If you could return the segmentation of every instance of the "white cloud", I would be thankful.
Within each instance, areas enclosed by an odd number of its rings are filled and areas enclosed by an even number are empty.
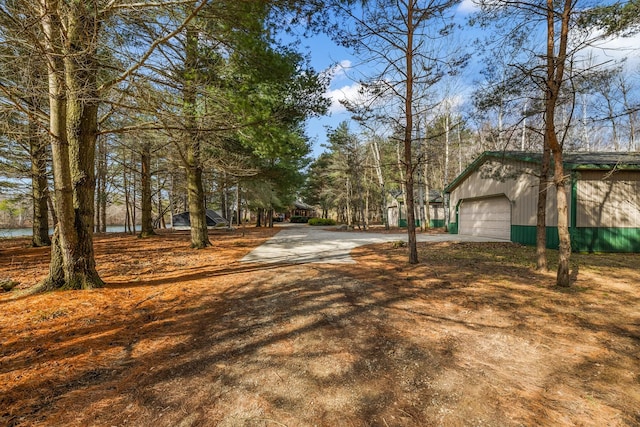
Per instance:
[[[333,65],[324,71],[324,74],[328,76],[332,81],[341,80],[347,77],[347,73],[352,67],[352,63],[349,59],[345,59],[336,64]]]
[[[464,14],[470,14],[479,11],[479,7],[475,2],[475,0],[463,0],[460,4],[457,9],[457,13]]]
[[[346,100],[351,101],[359,99],[361,97],[360,92],[361,85],[358,83],[352,83],[354,84],[343,86],[333,90],[328,91],[325,96],[331,99],[331,105],[329,108],[329,113],[334,114],[338,114],[346,112],[346,108],[342,105],[340,101]]]
[[[585,61],[582,65],[586,67],[600,66],[598,67],[609,67],[613,66],[624,61],[625,69],[633,71],[640,67],[640,49],[637,47],[640,46],[640,33],[631,37],[614,37],[598,40],[582,50],[577,57]],[[593,37],[599,37],[598,32]]]
[[[631,37],[619,37],[611,38],[599,44],[597,48],[594,48],[598,57],[604,60],[612,59],[617,61],[625,59],[636,64],[640,61],[640,52],[637,47],[640,46],[640,34],[637,34]]]

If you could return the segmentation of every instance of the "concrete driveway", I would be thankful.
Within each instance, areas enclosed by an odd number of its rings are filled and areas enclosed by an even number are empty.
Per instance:
[[[371,232],[345,231],[332,231],[303,224],[282,224],[280,232],[258,247],[241,259],[242,262],[265,263],[355,263],[350,254],[351,250],[359,246],[373,244],[397,241],[407,241],[407,233],[387,234]],[[473,236],[467,236],[452,234],[438,234],[434,235],[422,234],[417,234],[417,242],[433,242],[454,241],[477,242],[506,242],[503,240]]]

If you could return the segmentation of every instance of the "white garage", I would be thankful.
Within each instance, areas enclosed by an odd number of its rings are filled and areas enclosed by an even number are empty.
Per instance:
[[[458,214],[459,227],[458,231],[460,234],[495,238],[499,239],[510,240],[511,236],[511,202],[503,195],[479,199],[467,199],[460,202]]]
[[[450,233],[494,237],[526,245],[536,246],[537,241],[537,215],[540,184],[539,175],[542,152],[535,153],[516,151],[489,151],[482,154],[445,188],[446,222]],[[566,191],[568,202],[567,218],[570,229],[572,250],[583,252],[617,252],[640,253],[640,153],[594,153],[578,152],[564,154],[564,172],[567,179]],[[547,248],[556,249],[560,246],[557,229],[558,219],[555,186],[551,185],[547,188],[546,224]]]

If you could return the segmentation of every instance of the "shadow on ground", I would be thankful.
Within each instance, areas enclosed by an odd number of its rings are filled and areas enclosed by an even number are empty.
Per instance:
[[[355,426],[560,425],[633,425],[640,422],[639,338],[638,293],[639,273],[632,268],[638,257],[613,265],[602,258],[590,263],[583,261],[573,292],[562,292],[552,287],[552,275],[535,273],[527,250],[508,244],[445,243],[420,246],[422,263],[414,267],[405,263],[405,250],[385,244],[355,249],[356,265],[262,265],[231,263],[215,265],[208,258],[223,249],[187,253],[168,270],[130,284],[124,280],[98,291],[41,295],[3,303],[10,314],[49,304],[51,308],[23,314],[11,337],[3,339],[0,369],[0,420],[7,425],[63,425],[260,426],[351,425]],[[11,333],[4,318],[3,334]]]

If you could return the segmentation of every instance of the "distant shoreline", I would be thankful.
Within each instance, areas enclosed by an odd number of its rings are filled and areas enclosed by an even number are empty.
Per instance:
[[[33,232],[31,228],[0,228],[0,238],[10,238],[27,237],[31,237]],[[125,232],[127,231],[123,225],[109,225],[106,232],[109,233]],[[49,228],[49,234],[52,235],[53,233],[53,228]],[[141,229],[139,224],[135,228],[137,232]]]

